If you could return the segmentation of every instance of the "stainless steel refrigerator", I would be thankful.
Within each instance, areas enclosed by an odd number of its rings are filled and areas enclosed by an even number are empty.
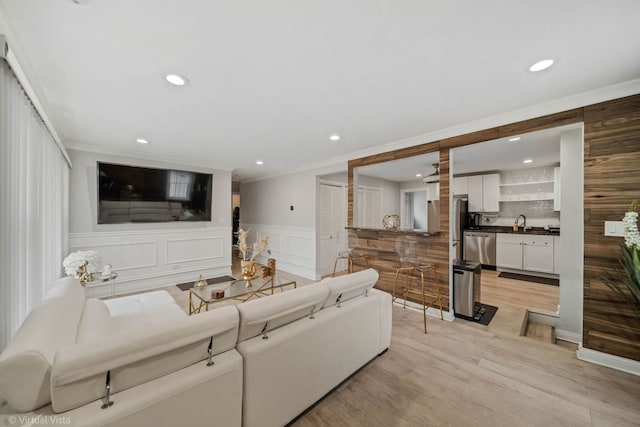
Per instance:
[[[455,259],[462,260],[464,252],[463,249],[464,240],[463,236],[463,232],[468,223],[468,203],[466,197],[454,197],[453,202],[452,236],[453,240],[452,244],[455,251]]]

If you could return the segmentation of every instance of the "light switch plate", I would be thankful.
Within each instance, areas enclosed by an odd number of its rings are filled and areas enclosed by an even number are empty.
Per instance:
[[[605,221],[605,226],[604,235],[607,236],[620,237],[624,237],[624,221]]]

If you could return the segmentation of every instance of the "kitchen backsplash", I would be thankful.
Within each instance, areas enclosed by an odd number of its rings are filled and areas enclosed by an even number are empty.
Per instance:
[[[553,211],[553,200],[543,200],[541,201],[500,202],[500,214],[485,214],[482,225],[509,226],[513,225],[514,221],[520,214],[524,214],[527,219],[527,225],[530,226],[542,227],[546,225],[560,226],[560,212]]]
[[[554,210],[554,204],[553,200],[523,200],[519,201],[499,202],[500,210],[499,215],[493,214],[485,214],[481,224],[485,225],[508,226],[512,226],[516,218],[521,214],[525,215],[527,219],[527,225],[532,226],[541,227],[547,225],[560,226],[560,212]],[[532,168],[504,171],[500,172],[501,184],[509,184],[548,181],[553,181],[553,166],[549,167]],[[540,188],[526,189],[529,191],[542,191],[544,192],[553,191],[553,184],[540,185]],[[519,187],[503,187],[502,191],[516,191]]]

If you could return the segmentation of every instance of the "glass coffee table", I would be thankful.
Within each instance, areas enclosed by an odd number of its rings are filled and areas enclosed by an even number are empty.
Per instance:
[[[282,293],[288,285],[297,288],[297,284],[294,280],[284,279],[277,276],[257,277],[250,280],[243,279],[210,284],[201,290],[195,287],[189,290],[189,315],[193,314],[200,313],[203,308],[208,311],[209,305],[225,301],[234,300],[244,302],[254,297],[258,298],[264,296],[273,295],[278,288]],[[213,294],[215,290],[224,291],[224,295],[214,299]]]

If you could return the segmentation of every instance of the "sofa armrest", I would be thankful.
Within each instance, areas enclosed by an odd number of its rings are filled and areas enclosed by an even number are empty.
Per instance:
[[[208,358],[208,349],[213,338],[213,355],[233,349],[237,340],[239,316],[236,307],[228,306],[193,316],[172,320],[145,328],[111,335],[100,341],[93,341],[65,348],[55,354],[51,375],[51,396],[52,406],[55,412],[63,412],[101,398],[105,396],[106,373],[110,372],[111,393],[116,393],[163,376]]]

